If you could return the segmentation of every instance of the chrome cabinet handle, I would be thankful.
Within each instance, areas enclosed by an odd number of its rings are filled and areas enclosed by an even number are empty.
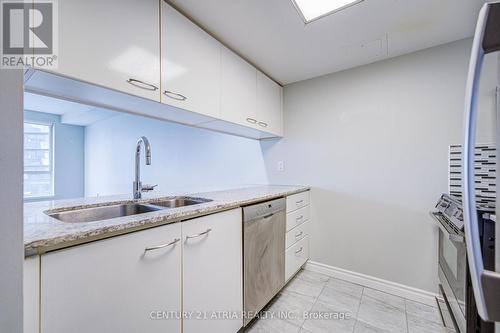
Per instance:
[[[305,217],[302,215],[298,217],[297,216],[296,221],[299,221],[303,219]]]
[[[500,273],[491,271],[485,269],[482,254],[476,204],[475,189],[475,153],[476,139],[477,109],[481,70],[483,66],[484,56],[486,52],[483,48],[487,30],[494,26],[494,22],[488,22],[490,17],[490,11],[494,11],[497,15],[500,11],[500,3],[485,3],[480,12],[473,42],[466,89],[465,106],[465,117],[463,153],[463,207],[466,247],[472,285],[479,315],[484,321],[500,321]]]
[[[196,238],[207,234],[213,230],[210,228],[205,231],[194,235],[192,235],[186,236],[186,240],[189,239]]]
[[[171,242],[169,243],[156,246],[148,247],[145,248],[145,252],[161,249],[167,247],[174,245],[181,240],[179,239],[181,238],[176,238]]]
[[[166,90],[162,93],[166,96],[172,99],[180,101],[183,101],[187,100],[187,97],[181,94],[172,92]]]
[[[300,249],[295,251],[295,254],[298,254],[302,252],[303,251],[303,247],[300,247]]]
[[[303,235],[303,231],[301,231],[301,232],[296,234],[295,237],[298,238],[302,236]]]
[[[300,201],[296,201],[296,205],[299,205],[303,203],[305,201],[303,200],[298,200]]]
[[[258,122],[258,125],[262,127],[266,127],[269,125],[267,123],[263,122]]]
[[[134,86],[145,90],[154,91],[158,90],[158,86],[157,88],[155,85],[144,82],[136,79],[130,78],[126,80],[128,81],[126,82]]]
[[[247,118],[246,121],[252,124],[256,124],[257,122],[257,120],[252,118]]]

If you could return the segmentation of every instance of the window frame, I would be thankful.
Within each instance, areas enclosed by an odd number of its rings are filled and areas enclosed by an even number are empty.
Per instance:
[[[45,126],[49,127],[49,159],[50,163],[48,172],[42,171],[30,171],[26,172],[24,165],[24,157],[23,160],[23,179],[25,174],[45,174],[49,173],[51,176],[51,194],[47,195],[39,196],[24,196],[24,190],[23,193],[23,199],[25,202],[41,200],[48,199],[55,199],[55,151],[55,138],[54,140],[55,132],[55,122],[46,121],[48,122],[33,120],[28,120],[24,119],[23,124],[23,141],[24,139],[24,124],[28,124]],[[23,156],[24,154],[24,144],[23,146]]]

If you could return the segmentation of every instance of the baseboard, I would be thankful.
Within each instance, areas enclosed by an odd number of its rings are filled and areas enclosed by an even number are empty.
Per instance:
[[[401,284],[363,274],[335,267],[313,261],[309,261],[304,267],[305,270],[324,274],[336,278],[344,280],[384,292],[397,296],[436,307],[437,305],[435,297],[438,296],[433,293]]]

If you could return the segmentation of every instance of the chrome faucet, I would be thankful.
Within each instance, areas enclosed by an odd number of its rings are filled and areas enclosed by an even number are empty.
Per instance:
[[[146,165],[151,165],[151,147],[148,139],[143,135],[137,142],[135,154],[135,180],[133,183],[133,195],[134,199],[142,199],[142,192],[148,192],[153,190],[157,185],[142,185],[140,178],[140,165],[141,145],[144,145]]]

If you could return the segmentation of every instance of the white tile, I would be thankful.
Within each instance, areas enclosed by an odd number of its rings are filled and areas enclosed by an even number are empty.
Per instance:
[[[269,307],[266,311],[267,316],[271,316],[278,317],[279,319],[287,321],[297,326],[301,327],[304,321],[303,313],[311,310],[315,302],[316,298],[311,296],[308,296],[292,292],[287,293],[283,293],[277,296],[277,297]]]
[[[413,315],[424,319],[430,321],[440,324],[442,324],[442,320],[441,316],[437,307],[434,307],[420,303],[408,300],[406,300],[406,312]]]
[[[438,323],[431,321],[425,319],[420,316],[416,316],[412,314],[408,313],[407,315],[408,321],[408,325],[409,333],[454,333],[455,331],[451,329],[444,327],[442,323]]]
[[[363,291],[363,287],[359,285],[346,281],[338,279],[332,278],[330,278],[326,284],[327,287],[334,289],[338,291],[358,297],[361,297]]]
[[[329,276],[319,273],[305,270],[301,270],[298,274],[297,272],[296,278],[311,282],[323,283],[328,281],[330,278]]]
[[[403,309],[404,311],[405,307],[405,299],[400,297],[396,296],[370,288],[364,288],[363,292],[363,296],[370,297],[397,308]]]
[[[385,333],[385,331],[383,330],[370,325],[369,324],[359,320],[357,320],[355,325],[354,332],[355,333]]]
[[[302,279],[298,278],[294,278],[293,280],[289,282],[287,286],[284,288],[283,293],[292,292],[298,293],[304,295],[315,297],[318,297],[326,283],[326,282],[315,281]]]
[[[406,314],[404,310],[390,305],[373,298],[367,297],[363,295],[357,317],[358,321],[361,321],[386,332],[394,332],[401,333],[407,331],[406,318]]]
[[[338,310],[332,308],[328,305],[318,301],[314,306],[310,314],[311,315],[322,315],[324,318],[314,318],[306,319],[304,323],[302,328],[307,332],[316,333],[329,333],[333,332],[338,333],[352,333],[354,328],[355,320],[353,317],[345,317],[344,319],[340,319],[339,315],[341,315]]]
[[[307,329],[301,328],[300,332],[298,333],[310,333],[312,332],[305,330]]]
[[[244,332],[251,333],[297,333],[300,331],[300,327],[294,325],[286,321],[277,319],[260,319],[246,329]]]
[[[337,290],[327,285],[323,290],[318,299],[320,301],[325,304],[329,305],[330,307],[339,311],[347,311],[351,313],[355,317],[357,313],[361,300],[361,296],[355,296]]]

